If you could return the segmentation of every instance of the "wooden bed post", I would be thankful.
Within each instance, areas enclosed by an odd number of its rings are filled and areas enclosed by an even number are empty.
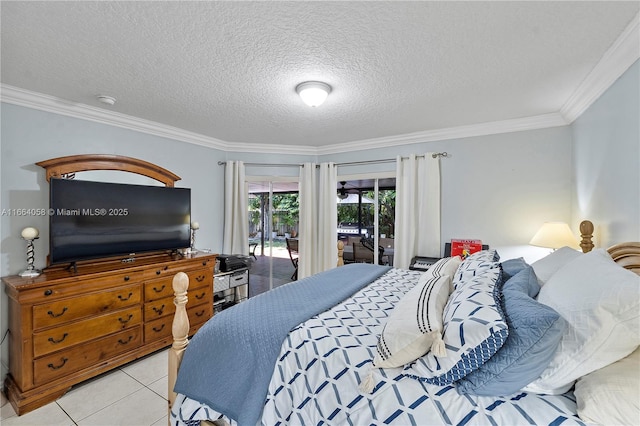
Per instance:
[[[173,344],[169,350],[168,390],[168,402],[170,410],[176,398],[176,394],[173,389],[177,378],[177,373],[185,350],[188,344],[189,320],[186,310],[186,305],[188,300],[187,291],[189,284],[189,279],[187,274],[183,272],[179,272],[173,277],[174,302],[176,309],[172,325]]]
[[[585,253],[589,252],[595,247],[592,241],[594,229],[594,226],[592,222],[588,220],[585,220],[580,223],[579,230],[580,228],[581,237],[580,246],[584,254]]]
[[[337,245],[338,255],[337,266],[343,266],[344,264],[343,254],[344,252],[344,243],[340,240],[338,240]]]

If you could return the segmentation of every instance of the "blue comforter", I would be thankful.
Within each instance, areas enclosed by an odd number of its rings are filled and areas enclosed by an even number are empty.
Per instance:
[[[366,264],[351,264],[324,272],[278,288],[250,299],[232,308],[217,314],[194,335],[185,353],[174,390],[190,398],[201,402],[237,421],[239,425],[255,425],[259,421],[273,370],[282,344],[291,329],[310,318],[330,308],[351,296],[390,269],[389,267]]]

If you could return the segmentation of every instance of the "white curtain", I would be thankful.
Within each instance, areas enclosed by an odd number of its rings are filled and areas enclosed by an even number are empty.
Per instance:
[[[248,255],[248,193],[245,183],[245,168],[243,162],[239,161],[227,161],[225,168],[224,203],[224,222],[223,245],[223,253],[228,254],[239,254]]]
[[[317,231],[316,225],[318,221],[317,211],[316,190],[317,184],[315,164],[311,163],[305,163],[300,167],[299,184],[299,225],[298,248],[299,252],[298,269],[298,279],[314,274],[315,267],[314,262],[315,244],[315,235]]]
[[[317,268],[315,272],[319,272],[331,269],[337,266],[337,170],[334,163],[321,163],[319,167],[318,215]]]
[[[322,163],[316,171],[316,164],[306,163],[300,168],[299,189],[299,198],[300,202],[299,215],[299,249],[298,278],[303,278],[336,266],[337,258],[337,200],[336,196],[337,180],[337,171],[334,163]]]
[[[403,268],[408,268],[412,257],[417,255],[432,257],[439,257],[441,251],[440,220],[440,157],[433,158],[432,153],[427,153],[423,156],[411,155],[407,158],[397,157],[396,164],[396,199],[394,257],[394,267]]]

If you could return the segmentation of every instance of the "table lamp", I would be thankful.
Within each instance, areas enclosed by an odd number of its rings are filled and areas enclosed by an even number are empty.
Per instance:
[[[22,238],[27,241],[27,268],[19,274],[22,277],[38,277],[42,272],[34,267],[34,248],[33,241],[39,237],[39,232],[37,228],[31,227],[27,227],[22,230],[21,235]]]
[[[545,222],[534,236],[529,243],[530,245],[548,248],[550,248],[554,250],[566,246],[578,250],[580,249],[577,239],[567,224],[563,222]]]

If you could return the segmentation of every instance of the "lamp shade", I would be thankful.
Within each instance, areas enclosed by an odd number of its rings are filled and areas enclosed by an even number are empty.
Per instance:
[[[575,249],[579,249],[578,241],[567,224],[563,222],[545,222],[534,236],[529,243],[530,245],[555,249],[567,246]]]
[[[27,227],[22,230],[21,235],[23,239],[28,240],[32,240],[38,238],[39,234],[39,232],[37,228],[31,227]]]
[[[315,82],[305,82],[300,84],[296,87],[296,91],[302,99],[308,106],[315,107],[321,105],[326,99],[328,95],[331,91],[331,88],[328,84],[320,82]]]

